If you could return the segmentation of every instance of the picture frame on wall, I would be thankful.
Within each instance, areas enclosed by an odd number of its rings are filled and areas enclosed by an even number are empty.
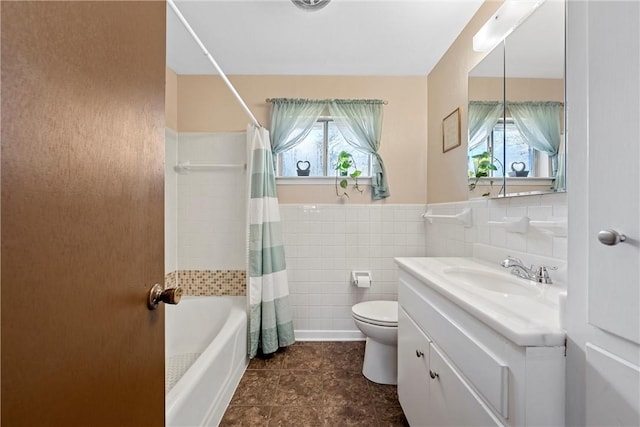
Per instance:
[[[442,127],[443,137],[443,153],[451,150],[461,145],[461,138],[460,134],[461,130],[460,121],[460,109],[456,108],[455,110],[443,119]]]

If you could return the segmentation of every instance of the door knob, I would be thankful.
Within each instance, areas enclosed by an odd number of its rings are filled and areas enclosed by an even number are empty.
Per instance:
[[[601,243],[605,245],[612,246],[617,245],[617,244],[626,240],[626,236],[617,232],[617,231],[608,229],[610,230],[603,230],[598,233],[598,239]]]
[[[161,285],[156,284],[149,290],[148,301],[148,308],[153,311],[158,305],[161,301],[167,304],[177,304],[180,302],[182,295],[182,289],[178,287],[163,289]]]

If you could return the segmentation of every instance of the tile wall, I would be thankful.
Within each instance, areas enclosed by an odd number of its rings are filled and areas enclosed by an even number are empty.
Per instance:
[[[225,168],[213,168],[178,174],[174,168],[179,163],[188,162],[193,165],[244,165],[246,161],[246,136],[245,132],[231,133],[178,133],[166,129],[165,197],[165,286],[180,285],[186,295],[244,295],[246,291],[246,275],[245,271],[246,257],[246,171],[243,167]]]
[[[426,223],[426,256],[473,256],[473,243],[481,243],[496,247],[563,260],[567,260],[567,238],[531,228],[525,233],[508,232],[503,228],[489,225],[489,221],[503,221],[504,217],[518,217],[527,216],[531,220],[545,221],[550,220],[567,221],[567,197],[566,193],[516,197],[502,199],[481,199],[457,203],[429,204],[426,209],[436,214],[456,214],[466,207],[472,207],[473,218],[471,227],[434,220],[433,224]]]
[[[369,300],[397,300],[396,266],[393,259],[400,256],[425,256],[425,222],[421,216],[424,212],[424,205],[280,205],[283,226],[289,284],[294,316],[294,325],[298,339],[353,339],[361,337],[351,317],[351,307],[358,302]],[[372,284],[370,288],[358,288],[350,283],[351,270],[371,270]]]
[[[165,275],[165,288],[175,287],[179,285],[182,289],[185,295],[200,296],[241,296],[246,295],[246,287],[247,279],[245,270],[176,270]]]
[[[177,174],[177,270],[244,270],[246,261],[246,169],[238,168],[223,168],[201,171],[193,171],[187,174]],[[178,133],[178,162],[188,161],[192,164],[212,164],[233,165],[246,163],[246,133]]]

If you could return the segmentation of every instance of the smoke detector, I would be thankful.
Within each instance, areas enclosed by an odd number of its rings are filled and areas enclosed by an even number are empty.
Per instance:
[[[331,0],[291,0],[294,5],[301,9],[309,11],[314,11],[319,10],[325,7]]]

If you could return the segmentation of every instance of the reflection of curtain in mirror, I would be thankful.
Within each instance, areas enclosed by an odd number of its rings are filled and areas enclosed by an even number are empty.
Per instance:
[[[508,102],[507,107],[513,119],[518,130],[524,137],[528,145],[537,150],[545,153],[552,159],[553,169],[553,175],[556,180],[554,183],[554,189],[561,189],[560,185],[564,183],[564,168],[559,166],[558,155],[561,141],[560,114],[562,106],[561,102]]]
[[[496,101],[470,101],[468,109],[468,145],[470,150],[482,143],[484,143],[503,114],[503,104]]]

